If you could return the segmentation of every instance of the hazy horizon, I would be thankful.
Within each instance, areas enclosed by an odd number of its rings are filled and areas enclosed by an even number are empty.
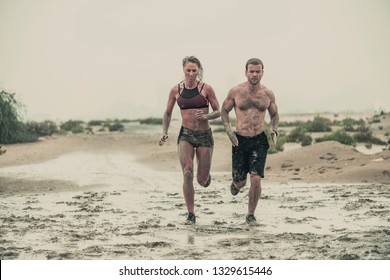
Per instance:
[[[129,119],[152,117],[162,117],[170,89],[183,78],[181,62],[184,56],[195,55],[200,59],[205,69],[204,81],[213,86],[221,106],[230,88],[245,81],[244,69],[247,58],[258,57],[263,60],[265,67],[262,83],[274,91],[280,114],[337,113],[364,113],[390,111],[390,68],[390,2],[385,0],[364,1],[342,0],[321,1],[317,0],[277,1],[255,0],[239,1],[229,0],[221,2],[208,1],[186,2],[178,0],[157,1],[95,0],[35,0],[0,0],[0,89],[16,93],[16,98],[26,106],[25,120],[104,119],[108,118]],[[177,105],[174,110],[174,117],[180,116]]]

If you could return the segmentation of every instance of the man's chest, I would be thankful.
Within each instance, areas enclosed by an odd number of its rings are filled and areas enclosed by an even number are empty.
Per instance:
[[[267,95],[266,93],[261,91],[255,94],[253,94],[245,93],[238,96],[235,101],[236,103],[237,108],[243,111],[250,110],[248,109],[253,109],[261,111],[264,111],[269,107],[270,103],[270,99]]]

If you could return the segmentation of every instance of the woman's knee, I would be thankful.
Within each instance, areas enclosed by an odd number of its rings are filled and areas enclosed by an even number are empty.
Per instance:
[[[199,185],[204,186],[207,182],[209,178],[210,175],[208,174],[203,175],[203,174],[201,175],[197,175],[197,181]]]
[[[183,170],[183,176],[185,181],[192,181],[193,179],[193,168],[189,167],[185,167]]]

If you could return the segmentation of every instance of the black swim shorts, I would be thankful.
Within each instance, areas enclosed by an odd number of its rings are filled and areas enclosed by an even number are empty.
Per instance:
[[[248,173],[256,174],[264,178],[264,170],[267,154],[269,147],[268,139],[266,135],[263,131],[262,133],[252,137],[242,136],[236,133],[238,139],[239,145],[235,147],[234,145],[232,148],[232,171],[233,181],[237,183],[246,180]]]
[[[186,141],[190,143],[194,148],[203,147],[211,147],[211,149],[214,145],[214,140],[213,138],[211,129],[204,131],[197,131],[182,127],[179,134],[177,143],[179,144],[180,141]]]

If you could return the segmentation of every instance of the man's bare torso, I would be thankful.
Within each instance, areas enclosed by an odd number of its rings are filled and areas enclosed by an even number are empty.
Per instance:
[[[246,83],[242,83],[233,89],[234,95],[234,106],[236,113],[237,118],[237,122],[236,129],[237,133],[243,136],[253,136],[259,134],[265,130],[265,118],[266,112],[271,103],[271,99],[268,93],[268,89],[263,85],[259,84],[259,86],[255,87],[248,87]]]

